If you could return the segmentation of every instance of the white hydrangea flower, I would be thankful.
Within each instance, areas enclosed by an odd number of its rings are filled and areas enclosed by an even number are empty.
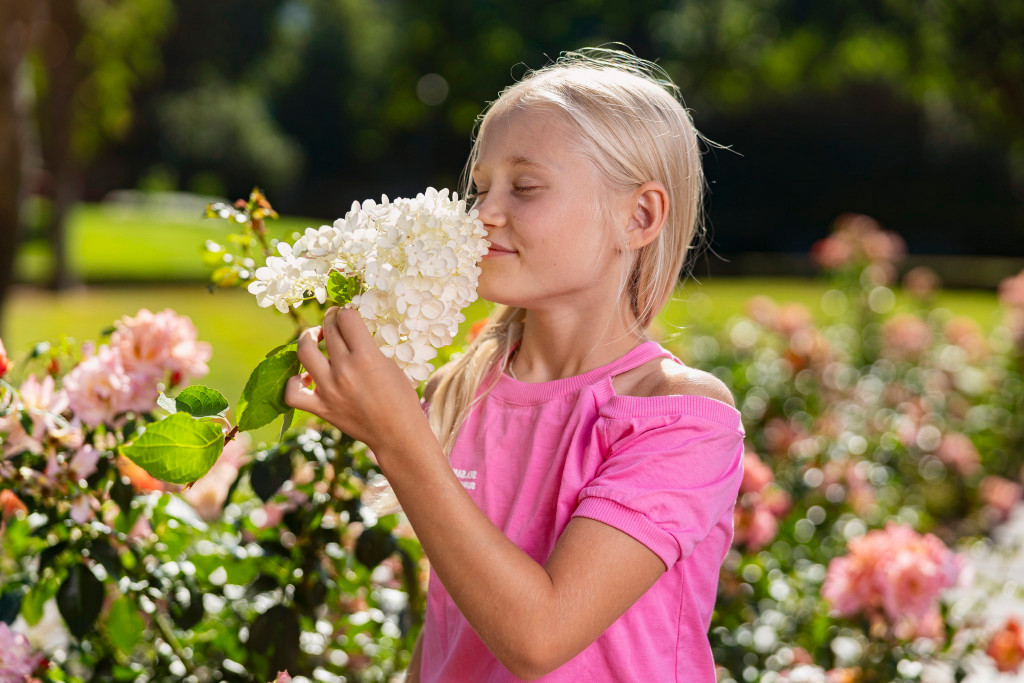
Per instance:
[[[476,210],[467,210],[466,202],[447,190],[430,188],[415,197],[390,200],[355,202],[348,213],[332,225],[306,229],[293,245],[278,243],[278,256],[268,258],[265,266],[256,270],[256,279],[247,287],[262,308],[273,306],[284,313],[313,296],[322,304],[326,301],[328,281],[333,270],[358,280],[362,291],[354,297],[348,307],[358,309],[383,354],[395,360],[411,380],[424,381],[433,369],[429,361],[436,357],[438,349],[451,343],[464,317],[460,310],[475,300],[480,269],[478,263],[489,247],[484,229]]]

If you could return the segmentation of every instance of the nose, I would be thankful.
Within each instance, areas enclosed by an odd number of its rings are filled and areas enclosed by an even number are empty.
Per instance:
[[[479,197],[473,207],[478,211],[478,216],[487,230],[496,229],[502,227],[506,224],[506,218],[504,210],[500,206],[501,203],[495,195],[495,192],[491,191]]]

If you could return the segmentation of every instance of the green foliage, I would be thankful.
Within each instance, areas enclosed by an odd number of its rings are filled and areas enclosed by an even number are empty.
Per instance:
[[[204,475],[216,461],[221,452],[224,437],[220,425],[216,422],[197,419],[185,412],[178,412],[161,421],[150,424],[142,435],[129,445],[121,448],[122,453],[153,476],[163,481],[182,484],[194,481]]]
[[[298,373],[300,366],[296,351],[297,343],[292,343],[274,350],[254,369],[243,391],[238,403],[238,426],[241,431],[248,431],[266,425],[280,415],[287,413],[291,409],[284,401],[285,387],[289,379]]]
[[[226,411],[229,406],[224,396],[215,390],[201,385],[192,385],[182,390],[174,399],[176,409],[187,413],[195,417],[205,417],[219,415]]]

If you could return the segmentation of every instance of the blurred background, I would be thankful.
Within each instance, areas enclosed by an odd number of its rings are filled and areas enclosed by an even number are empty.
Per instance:
[[[199,218],[207,201],[243,197],[258,184],[281,215],[277,235],[335,219],[357,198],[408,195],[429,186],[456,186],[477,115],[503,87],[565,50],[617,41],[662,65],[680,86],[700,131],[723,148],[707,147],[709,248],[692,265],[717,309],[743,297],[766,288],[815,301],[820,293],[799,279],[814,273],[808,250],[844,212],[869,214],[907,242],[906,269],[926,263],[949,288],[972,288],[971,310],[992,310],[997,282],[1024,266],[1024,150],[1024,3],[987,0],[861,1],[753,0],[488,2],[408,0],[4,0],[0,16],[0,330],[12,354],[59,333],[85,338],[139,307],[172,306],[198,320],[200,335],[228,348],[260,333],[261,312],[229,291],[212,298],[203,287],[213,268],[200,257],[205,242],[227,234],[221,223]]]

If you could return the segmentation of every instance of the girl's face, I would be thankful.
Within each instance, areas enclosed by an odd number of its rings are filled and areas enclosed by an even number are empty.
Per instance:
[[[609,229],[601,206],[615,207],[620,198],[609,190],[593,163],[573,148],[564,121],[550,111],[515,110],[490,120],[480,142],[479,157],[471,173],[478,196],[475,205],[492,246],[482,262],[479,283],[480,296],[490,301],[525,308],[550,308],[567,304],[578,306],[585,303],[585,297],[606,303],[615,299],[622,271],[621,250],[615,246],[626,238]],[[613,210],[611,214],[625,226],[626,220]]]

